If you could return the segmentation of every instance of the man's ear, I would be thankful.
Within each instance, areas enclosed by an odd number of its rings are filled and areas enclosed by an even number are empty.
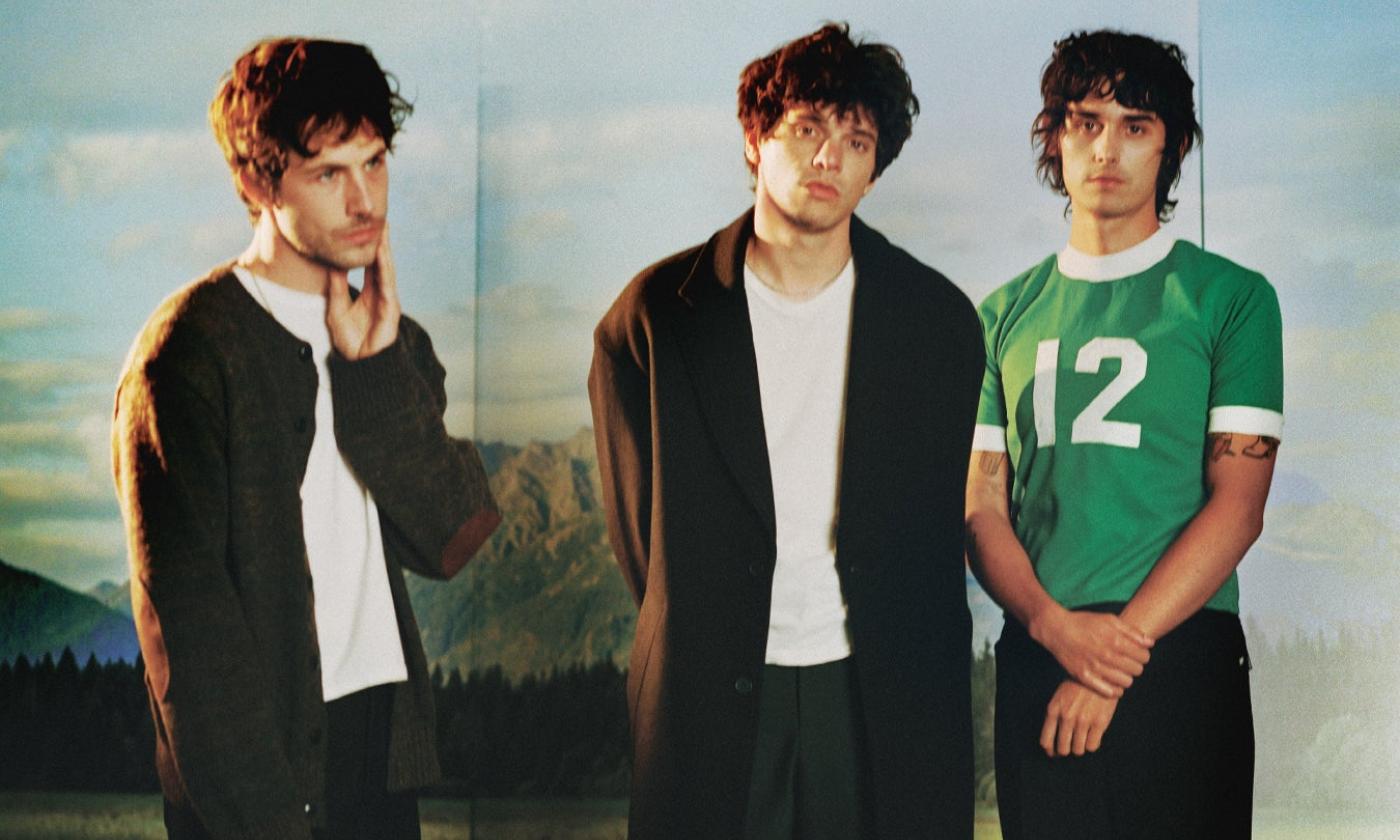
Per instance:
[[[757,167],[759,160],[758,138],[756,132],[745,132],[745,155],[746,159],[751,166]]]
[[[240,169],[234,174],[240,191],[253,203],[262,207],[272,207],[276,202],[276,188],[265,177]]]
[[[862,193],[862,197],[866,196],[873,188],[877,180],[877,177],[872,177],[863,188]]]

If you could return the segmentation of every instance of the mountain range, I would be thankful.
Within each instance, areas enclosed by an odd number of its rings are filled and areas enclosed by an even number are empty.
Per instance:
[[[612,556],[603,519],[599,477],[592,432],[583,428],[567,440],[517,445],[486,443],[480,449],[504,522],[462,572],[449,582],[406,576],[430,664],[464,673],[498,666],[509,678],[548,673],[552,668],[611,660],[621,668],[627,663],[637,610]],[[82,661],[90,651],[102,659],[134,659],[137,651],[130,615],[129,584],[103,583],[83,595],[37,576],[4,565],[0,589],[0,659],[59,651],[68,644]],[[996,633],[1000,613],[970,581],[969,592],[978,639]]]
[[[0,562],[0,648],[0,660],[12,660],[22,654],[34,661],[48,654],[57,659],[65,647],[71,648],[80,663],[95,655],[100,662],[120,659],[135,661],[138,651],[133,624],[129,614],[112,608],[93,596],[73,591],[31,572]],[[113,590],[121,588],[108,583]]]

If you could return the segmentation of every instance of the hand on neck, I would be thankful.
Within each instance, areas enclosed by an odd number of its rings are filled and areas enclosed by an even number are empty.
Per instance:
[[[255,274],[271,282],[301,292],[324,295],[328,288],[329,268],[302,255],[282,235],[271,213],[264,211],[255,224],[252,241],[236,261]]]

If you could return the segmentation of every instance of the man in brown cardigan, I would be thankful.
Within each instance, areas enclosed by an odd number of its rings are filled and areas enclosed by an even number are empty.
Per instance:
[[[446,435],[444,372],[422,327],[400,314],[387,227],[387,154],[409,106],[365,46],[303,39],[271,39],[257,44],[237,60],[210,107],[211,123],[253,221],[253,241],[242,255],[176,292],[158,308],[132,347],[117,393],[113,439],[116,484],[128,530],[134,615],[145,662],[168,832],[172,837],[267,838],[418,837],[416,789],[438,777],[432,702],[425,659],[401,569],[446,579],[458,571],[500,521],[476,449]],[[364,267],[363,289],[350,290],[346,272]]]

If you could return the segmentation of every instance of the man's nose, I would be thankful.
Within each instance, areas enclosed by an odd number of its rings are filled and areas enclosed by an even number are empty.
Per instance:
[[[1117,132],[1107,127],[1094,139],[1093,150],[1096,159],[1107,162],[1113,162],[1117,161],[1120,149]]]
[[[829,171],[840,172],[842,157],[840,144],[835,138],[825,140],[819,148],[814,158],[813,163],[817,168]]]
[[[348,178],[346,197],[346,211],[348,215],[356,216],[369,214],[373,212],[373,201],[370,187],[363,173],[357,173]]]

